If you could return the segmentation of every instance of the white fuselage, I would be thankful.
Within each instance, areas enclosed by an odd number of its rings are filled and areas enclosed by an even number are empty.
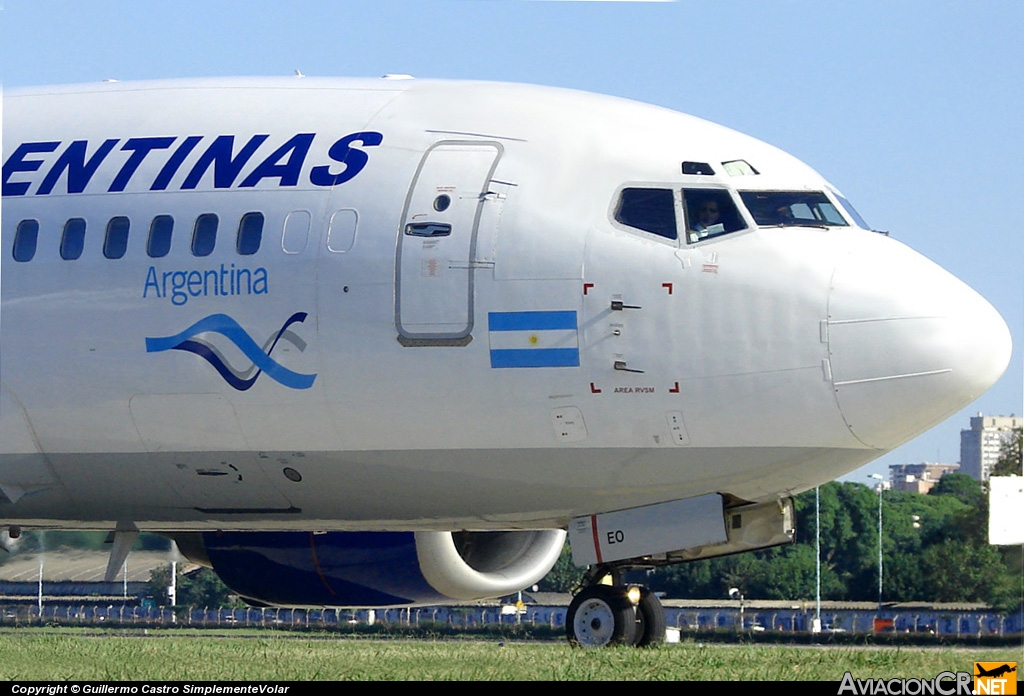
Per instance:
[[[756,140],[692,117],[627,101],[555,89],[475,83],[295,79],[108,84],[9,92],[4,97],[0,455],[0,518],[12,524],[98,528],[129,521],[144,529],[500,529],[564,527],[570,518],[717,492],[757,502],[807,489],[863,465],[966,405],[999,378],[1009,357],[1009,332],[992,307],[962,283],[900,243],[846,220],[842,226],[758,226],[738,192],[821,191],[841,210],[835,189],[801,162]],[[719,189],[735,200],[744,229],[700,240],[649,233],[617,221],[619,194],[630,187],[675,191]],[[254,211],[264,216],[256,254],[239,253],[238,224]],[[38,221],[37,245],[30,260],[17,261],[11,245],[24,220]],[[70,219],[86,225],[80,258],[62,259],[62,235]],[[168,253],[150,252],[148,235],[160,215],[174,218]],[[209,255],[193,241],[197,219],[217,215],[217,238]],[[127,248],[119,259],[106,247],[111,219],[128,218]],[[257,368],[238,331],[252,338],[269,362]],[[758,172],[731,176],[722,164],[742,160]],[[709,163],[713,173],[684,173],[683,162]]]

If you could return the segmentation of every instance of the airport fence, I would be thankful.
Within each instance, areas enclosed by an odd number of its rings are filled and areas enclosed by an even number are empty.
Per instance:
[[[160,607],[127,603],[105,605],[58,603],[50,605],[6,605],[0,614],[0,626],[43,625],[80,626],[229,628],[260,628],[298,630],[356,631],[368,627],[429,628],[455,631],[520,626],[559,632],[565,625],[567,606],[527,606],[521,610],[513,605],[442,606],[352,610],[348,609]],[[834,611],[822,615],[821,632],[836,638],[884,634],[945,638],[1011,637],[1024,635],[1021,611],[1008,614],[972,611],[859,611]],[[814,614],[806,609],[738,611],[734,608],[697,609],[684,607],[665,607],[666,624],[684,636],[747,635],[751,638],[810,634]]]

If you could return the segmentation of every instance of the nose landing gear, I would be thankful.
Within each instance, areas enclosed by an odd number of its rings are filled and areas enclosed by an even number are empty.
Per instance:
[[[566,621],[566,632],[570,644],[577,647],[604,647],[618,645],[645,647],[664,642],[666,627],[664,611],[656,595],[648,589],[635,586],[591,584],[578,593],[570,605]]]
[[[637,627],[634,643],[635,647],[646,647],[664,642],[667,628],[665,615],[663,607],[657,596],[647,588],[641,588],[639,601],[636,607]]]
[[[570,606],[567,616],[566,625],[569,642],[577,647],[604,647],[614,645],[632,645],[635,639],[637,622],[635,609],[622,589],[605,585],[591,585],[577,594]]]

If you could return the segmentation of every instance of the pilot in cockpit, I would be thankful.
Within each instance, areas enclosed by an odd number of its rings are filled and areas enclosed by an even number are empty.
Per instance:
[[[775,214],[778,221],[777,224],[781,226],[794,225],[795,217],[791,208],[790,205],[783,204],[776,207]]]
[[[724,230],[724,226],[721,220],[718,202],[712,198],[708,198],[701,201],[696,205],[694,218],[695,223],[691,225],[690,242],[715,234],[721,234]]]
[[[720,214],[717,202],[713,200],[707,200],[698,207],[698,223],[695,227],[695,231],[703,231],[714,225],[719,224],[720,220]]]

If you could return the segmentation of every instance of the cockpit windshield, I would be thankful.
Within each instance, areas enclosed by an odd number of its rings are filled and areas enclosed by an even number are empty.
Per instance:
[[[756,192],[740,192],[740,196],[757,224],[761,226],[849,226],[837,208],[823,192],[786,191],[774,191],[768,192],[758,191]]]
[[[694,244],[749,228],[749,220],[743,212],[744,205],[758,226],[764,227],[801,226],[822,228],[859,226],[869,228],[838,193],[834,199],[821,191],[740,191],[743,206],[733,198],[736,192],[724,187],[706,186],[687,186],[680,189],[652,186],[630,186],[620,189],[611,216],[618,225],[673,241],[681,239],[688,244]]]
[[[864,219],[859,214],[848,199],[840,195],[836,194],[836,198],[841,205],[852,219],[856,225],[866,230],[870,230],[872,229]]]
[[[687,242],[694,243],[709,237],[714,237],[740,230],[747,227],[732,198],[727,190],[708,188],[684,188],[682,192],[683,205],[687,226]]]

